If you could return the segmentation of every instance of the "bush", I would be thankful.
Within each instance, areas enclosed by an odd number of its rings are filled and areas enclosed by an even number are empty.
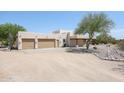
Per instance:
[[[107,43],[116,44],[117,43],[116,39],[109,35],[110,34],[105,33],[101,33],[100,35],[96,37],[96,44],[109,44]]]
[[[124,50],[124,40],[121,40],[118,44],[119,47],[123,50]]]

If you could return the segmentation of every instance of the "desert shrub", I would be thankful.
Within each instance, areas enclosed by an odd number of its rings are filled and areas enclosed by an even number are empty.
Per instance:
[[[122,41],[118,42],[118,47],[119,45],[120,49],[124,50],[124,40],[120,40]]]
[[[104,33],[100,34],[100,35],[96,37],[96,44],[109,44],[107,43],[116,44],[117,43],[115,38],[114,38],[108,34],[107,33]]]

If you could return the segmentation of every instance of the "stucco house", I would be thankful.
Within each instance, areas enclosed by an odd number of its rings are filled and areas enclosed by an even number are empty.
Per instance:
[[[41,33],[25,32],[18,32],[16,45],[18,49],[32,49],[45,48],[49,48],[64,47],[75,47],[77,45],[80,47],[82,47],[85,43],[88,38],[88,37],[81,35],[75,35],[74,36],[73,31],[66,30],[60,29],[58,30],[56,30],[51,33],[47,35],[41,34]]]

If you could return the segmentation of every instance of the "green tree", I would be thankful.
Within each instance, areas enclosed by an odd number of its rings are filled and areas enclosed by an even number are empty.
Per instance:
[[[78,26],[78,28],[76,28],[75,33],[76,34],[88,34],[89,38],[86,43],[86,48],[89,49],[89,46],[95,34],[98,33],[104,32],[108,33],[110,30],[114,25],[113,21],[110,19],[109,19],[107,15],[102,13],[96,14],[97,13],[93,14],[91,13],[89,14],[83,18],[83,21],[82,19]]]
[[[1,24],[0,27],[0,39],[3,44],[8,45],[9,42],[10,48],[14,45],[14,44],[16,40],[16,36],[19,31],[26,31],[26,29],[24,27],[17,24],[7,23],[3,24]]]

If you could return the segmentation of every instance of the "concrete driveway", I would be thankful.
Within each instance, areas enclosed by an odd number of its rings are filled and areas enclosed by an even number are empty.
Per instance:
[[[0,51],[0,81],[61,81],[86,81],[124,81],[124,76],[122,72],[117,71],[118,65],[124,65],[124,63],[122,62],[118,62],[108,61],[102,60],[91,54],[85,53],[77,53],[65,52],[65,49],[60,49],[62,48],[58,49],[50,49],[34,50],[30,50],[14,51],[8,52]]]

